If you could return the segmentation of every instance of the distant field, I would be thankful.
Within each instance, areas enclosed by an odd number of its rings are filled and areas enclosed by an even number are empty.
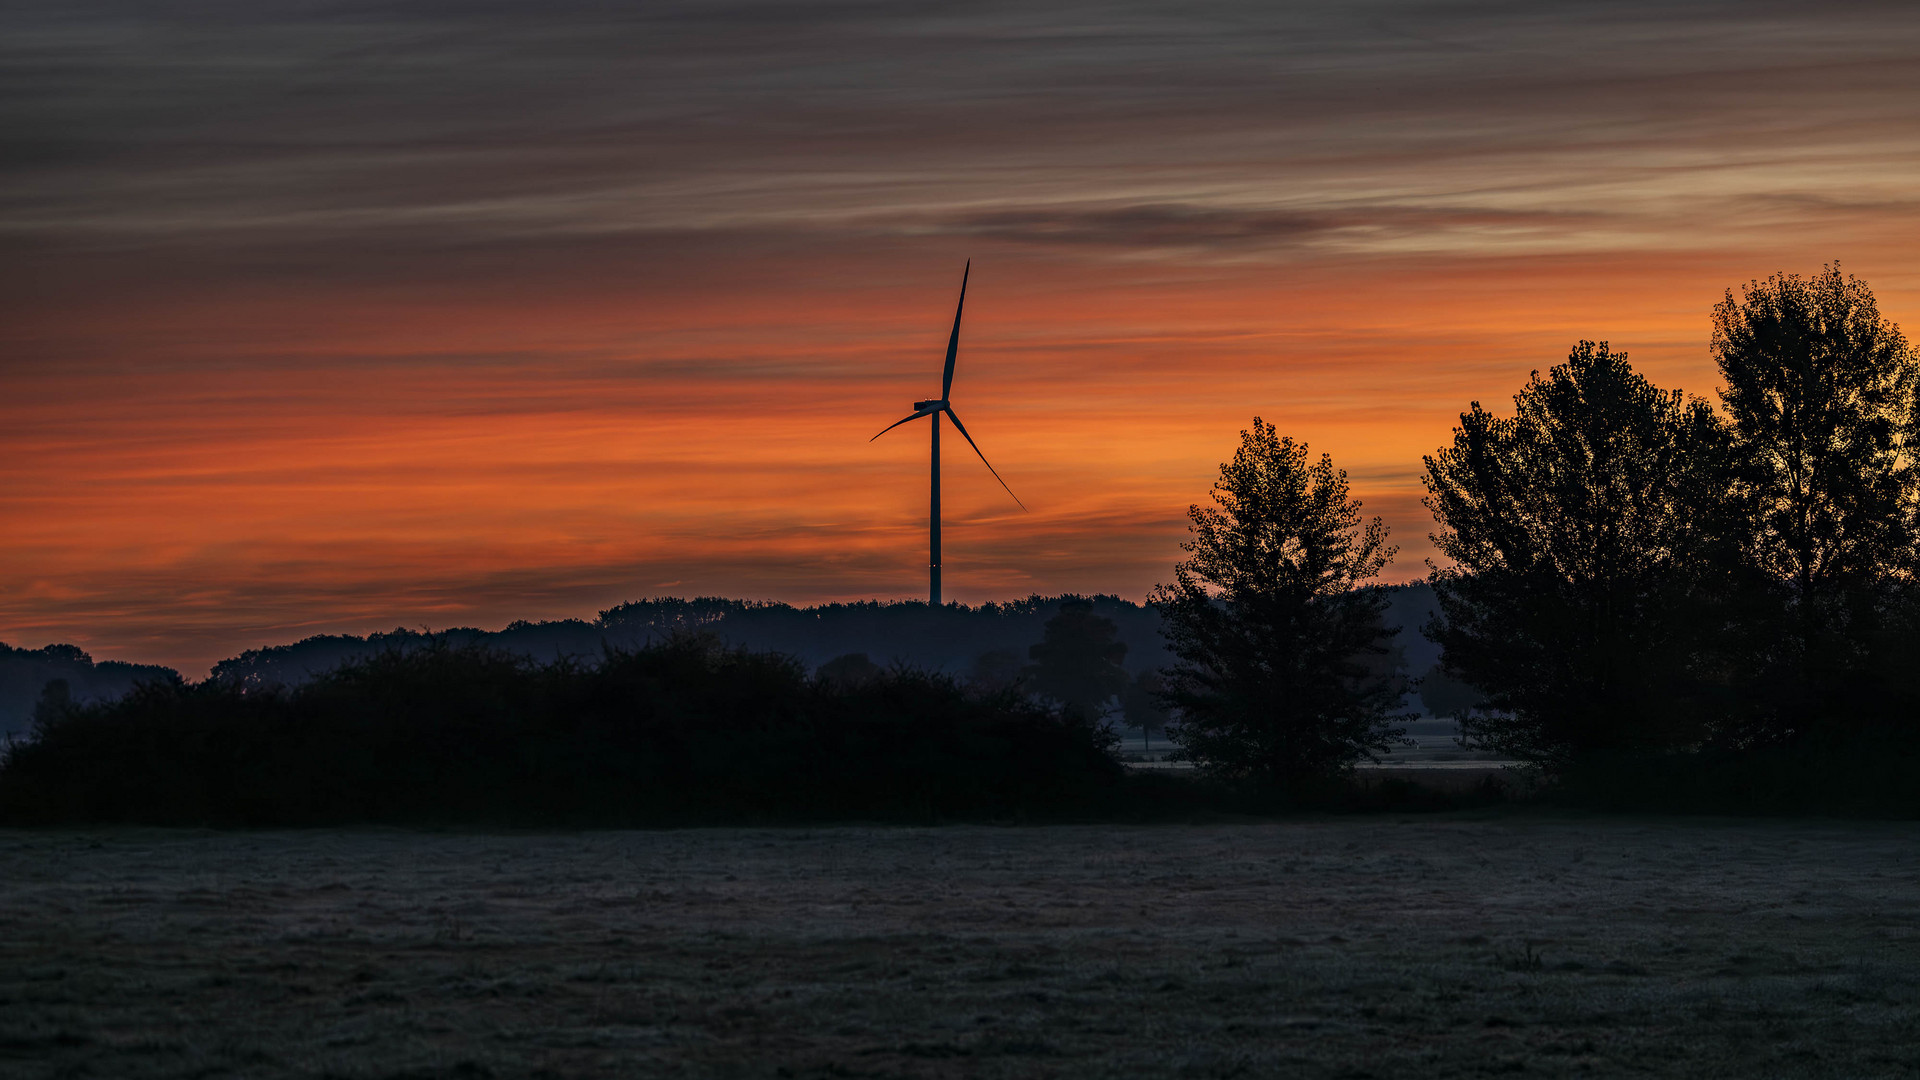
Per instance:
[[[1920,825],[1873,824],[1502,818],[1344,819],[1207,826],[732,830],[485,835],[390,832],[0,832],[0,1074],[10,1077],[1067,1076],[1910,1076],[1920,1072]]]
[[[1467,787],[1488,775],[1500,779],[1502,769],[1521,763],[1491,752],[1463,749],[1458,742],[1458,726],[1455,720],[1426,718],[1404,724],[1406,737],[1414,741],[1412,746],[1397,746],[1374,761],[1362,761],[1357,764],[1363,776],[1382,772],[1429,786],[1459,788],[1459,782],[1422,775],[1431,772],[1471,772]],[[1192,762],[1170,760],[1177,751],[1177,745],[1165,739],[1142,742],[1136,730],[1120,740],[1117,753],[1129,769],[1178,773],[1194,769]]]

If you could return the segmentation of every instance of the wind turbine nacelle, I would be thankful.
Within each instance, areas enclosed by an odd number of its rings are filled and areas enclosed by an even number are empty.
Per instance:
[[[917,411],[924,412],[933,411],[947,406],[946,400],[926,400],[913,403],[913,408]]]

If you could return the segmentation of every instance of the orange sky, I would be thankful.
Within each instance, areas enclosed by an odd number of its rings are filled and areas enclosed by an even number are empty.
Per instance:
[[[1067,590],[1142,597],[1176,560],[1185,517],[1254,414],[1333,456],[1403,548],[1390,579],[1420,577],[1429,549],[1418,469],[1473,398],[1497,406],[1580,337],[1611,341],[1661,385],[1712,393],[1706,314],[1726,287],[1839,258],[1910,332],[1920,326],[1920,95],[1916,19],[1897,7],[1864,7],[1811,24],[1717,8],[1621,15],[1568,6],[1552,17],[1445,19],[1413,5],[1380,7],[1381,21],[1223,7],[1205,17],[1140,7],[1141,28],[990,8],[970,21],[744,30],[732,23],[610,27],[585,9],[531,46],[513,25],[468,25],[396,4],[388,21],[292,26],[268,14],[236,28],[68,21],[53,9],[20,15],[11,74],[48,88],[5,120],[47,149],[4,174],[0,395],[0,642],[74,641],[103,657],[170,663],[195,676],[221,656],[314,633],[579,616],[639,596],[714,594],[805,602],[925,594],[925,425],[867,437],[933,394],[962,260],[975,261],[953,403],[1030,513],[1022,514],[949,431],[946,455],[946,595],[969,602]],[[597,40],[625,34],[649,44],[638,69]],[[474,66],[525,92],[508,106]],[[111,79],[55,78],[94,65]]]

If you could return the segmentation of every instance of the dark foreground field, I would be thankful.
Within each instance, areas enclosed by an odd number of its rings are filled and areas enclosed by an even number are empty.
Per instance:
[[[1383,818],[1208,826],[718,830],[565,834],[0,832],[0,1073],[9,1076],[1348,1076],[1548,1075],[1889,1076],[1920,1073],[1920,825],[1499,818],[1398,820]]]

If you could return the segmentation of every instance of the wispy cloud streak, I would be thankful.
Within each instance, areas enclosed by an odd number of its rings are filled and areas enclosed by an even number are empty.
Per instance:
[[[1407,548],[1396,575],[1417,575],[1426,549],[1416,467],[1469,399],[1496,404],[1578,338],[1612,339],[1664,384],[1710,392],[1704,312],[1728,284],[1837,257],[1871,281],[1892,317],[1919,328],[1920,15],[1910,4],[1598,3],[663,3],[211,2],[183,5],[27,0],[0,12],[0,446],[12,472],[0,496],[0,641],[83,640],[100,654],[194,665],[295,630],[577,614],[653,587],[816,599],[915,593],[925,446],[865,446],[863,432],[928,392],[960,259],[976,259],[963,361],[969,426],[1037,513],[1016,523],[956,476],[951,581],[970,600],[1035,589],[1145,591],[1173,558],[1182,515],[1256,411],[1337,456]]]

